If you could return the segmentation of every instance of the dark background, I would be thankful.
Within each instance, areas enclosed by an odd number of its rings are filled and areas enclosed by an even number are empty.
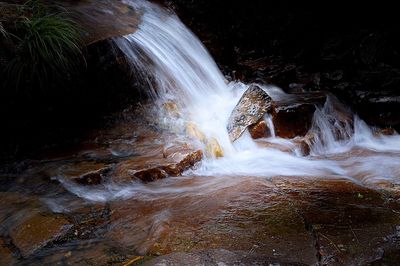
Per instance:
[[[370,124],[385,127],[392,127],[399,130],[400,126],[400,29],[399,12],[395,4],[388,1],[380,1],[358,3],[353,1],[295,1],[208,1],[202,0],[182,1],[167,1],[167,5],[174,9],[184,21],[202,40],[209,49],[227,75],[235,71],[233,76],[250,82],[257,81],[275,84],[289,92],[321,90],[329,91],[337,96]],[[260,59],[257,64],[249,65],[246,60]]]

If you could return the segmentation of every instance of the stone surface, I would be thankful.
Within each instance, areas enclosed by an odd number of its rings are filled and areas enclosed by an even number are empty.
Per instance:
[[[59,6],[68,10],[68,15],[78,22],[83,32],[83,38],[86,45],[99,41],[114,37],[126,35],[135,32],[140,22],[140,12],[131,7],[125,2],[120,0],[114,1],[104,0],[106,1],[95,1],[91,0],[85,1],[55,1]],[[54,5],[54,1],[46,1],[49,2]]]
[[[284,138],[293,138],[297,136],[304,136],[309,130],[311,128],[313,116],[317,106],[322,107],[327,99],[325,93],[315,92],[313,93],[300,93],[285,95],[286,97],[278,98],[273,104],[272,120],[275,128],[275,135]]]
[[[267,123],[263,120],[262,120],[248,127],[248,129],[252,138],[255,139],[268,137],[268,128]]]
[[[312,118],[316,107],[312,104],[294,104],[287,106],[279,106],[275,108],[272,116],[275,129],[276,136],[287,138],[293,138],[297,136],[304,136],[308,131],[311,127],[312,123]]]
[[[68,164],[62,167],[58,171],[58,175],[62,177],[66,178],[80,184],[89,185],[94,185],[99,184],[103,182],[107,173],[111,170],[110,166],[104,163],[92,161],[83,161],[75,163],[71,164]]]
[[[215,138],[211,138],[207,141],[206,146],[206,153],[207,157],[212,158],[216,158],[223,157],[224,155],[224,153],[221,147],[218,142]]]
[[[289,178],[274,178],[272,182],[288,196],[288,200],[293,203],[293,207],[300,213],[310,231],[315,238],[320,263],[324,265],[368,265],[373,262],[390,261],[387,265],[394,265],[396,257],[395,253],[400,251],[399,240],[400,235],[397,226],[400,222],[399,204],[396,198],[388,198],[376,191],[355,184],[345,179],[305,180],[300,182]],[[309,186],[312,181],[312,187]]]
[[[195,150],[185,147],[179,147],[174,151],[165,151],[155,156],[147,157],[134,157],[118,164],[112,174],[113,180],[117,182],[128,182],[137,179],[145,182],[149,182],[161,179],[170,176],[179,176],[184,171],[188,169],[201,160],[203,156],[202,150]]]
[[[12,251],[8,248],[4,240],[0,238],[0,265],[13,265],[16,261],[16,260],[13,256],[13,255]]]
[[[259,87],[255,85],[251,85],[245,92],[232,112],[228,122],[227,128],[231,141],[234,141],[240,137],[247,127],[259,121],[266,113],[270,111],[272,107],[271,102],[271,97],[263,90]]]
[[[149,266],[159,266],[163,265],[167,266],[184,265],[182,266],[203,265],[216,265],[220,266],[225,265],[269,265],[296,266],[305,265],[307,264],[297,263],[293,261],[288,262],[283,259],[281,260],[264,255],[251,253],[239,252],[234,252],[222,249],[212,249],[210,250],[205,250],[185,253],[183,252],[174,253],[158,257],[152,260],[146,262],[142,265]]]
[[[27,218],[19,224],[12,228],[10,232],[10,236],[12,240],[14,245],[19,249],[23,257],[27,257],[33,254],[34,252],[43,247],[48,243],[60,237],[65,233],[71,228],[71,224],[63,216],[57,215],[47,215],[36,213]]]

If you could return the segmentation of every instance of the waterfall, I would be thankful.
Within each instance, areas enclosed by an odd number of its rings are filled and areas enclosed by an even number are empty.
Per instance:
[[[224,157],[217,159],[205,159],[197,169],[187,173],[194,175],[248,175],[269,177],[279,175],[302,176],[316,176],[347,175],[342,162],[320,158],[331,154],[347,152],[355,147],[359,147],[370,150],[400,152],[400,136],[376,136],[369,127],[349,110],[342,105],[333,97],[328,97],[324,107],[316,109],[312,127],[308,134],[312,136],[310,157],[304,156],[296,147],[296,142],[276,137],[271,115],[264,116],[272,137],[255,142],[246,131],[234,144],[230,142],[226,128],[230,114],[248,85],[238,82],[227,83],[213,59],[199,40],[179,19],[173,12],[146,1],[125,1],[143,14],[141,23],[137,31],[129,35],[115,39],[117,45],[130,61],[134,70],[146,83],[158,109],[162,109],[163,103],[172,102],[178,107],[180,114],[179,118],[166,121],[180,127],[181,133],[189,125],[199,131],[208,139],[215,138],[224,150]],[[259,84],[272,98],[292,97],[278,88]],[[274,148],[271,143],[293,151],[287,152]],[[269,145],[260,146],[263,142]],[[352,178],[350,173],[347,178]]]
[[[157,5],[144,1],[126,1],[142,13],[142,21],[138,29],[135,33],[114,40],[118,46],[126,55],[136,73],[145,73],[140,77],[145,80],[149,88],[149,95],[156,99],[159,106],[167,102],[172,102],[178,106],[181,114],[181,125],[191,123],[208,138],[216,138],[226,154],[233,152],[233,147],[230,142],[225,127],[230,112],[235,104],[235,101],[231,101],[232,96],[222,74],[214,61],[198,38],[183,24],[175,14]]]

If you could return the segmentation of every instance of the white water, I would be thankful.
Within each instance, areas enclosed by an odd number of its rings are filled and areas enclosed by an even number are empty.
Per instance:
[[[313,136],[310,155],[304,157],[296,144],[296,140],[289,140],[276,137],[271,117],[265,116],[272,137],[260,140],[258,145],[247,132],[233,144],[229,140],[226,128],[227,122],[231,112],[248,85],[238,82],[225,83],[224,78],[214,61],[201,43],[180,21],[176,15],[146,1],[127,1],[143,13],[142,23],[136,33],[114,40],[129,59],[136,73],[146,73],[142,77],[150,89],[149,93],[156,101],[159,108],[167,101],[174,101],[180,109],[181,117],[177,119],[165,119],[166,123],[171,123],[183,133],[186,122],[193,122],[208,138],[215,137],[223,148],[225,157],[217,159],[204,159],[197,168],[186,172],[186,176],[202,176],[225,177],[223,182],[216,182],[228,186],[231,182],[226,177],[243,176],[265,177],[284,176],[319,177],[326,178],[337,177],[346,178],[355,182],[374,182],[382,179],[397,183],[400,177],[400,135],[388,136],[376,135],[370,127],[344,107],[333,98],[329,96],[325,106],[316,110],[312,127],[310,131]],[[108,184],[103,188],[89,192],[87,188],[77,188],[74,184],[66,182],[65,187],[82,197],[97,201],[104,201],[111,198],[126,198],[138,193],[145,194],[150,193],[152,198],[158,193],[164,193],[166,188],[138,185],[131,187]],[[291,97],[278,88],[259,84],[274,100]],[[195,187],[188,187],[167,192],[173,193],[200,189]],[[259,143],[274,144],[289,151],[282,151],[272,146],[260,147]],[[217,184],[211,181],[205,184],[209,190]],[[362,153],[352,152],[356,149],[362,149]],[[204,194],[207,189],[201,187]]]

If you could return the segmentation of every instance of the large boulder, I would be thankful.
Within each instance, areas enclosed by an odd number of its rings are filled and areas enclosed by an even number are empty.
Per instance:
[[[247,127],[256,123],[268,112],[272,110],[272,100],[270,96],[262,89],[256,85],[251,85],[245,92],[234,109],[229,119],[227,128],[229,135],[230,139],[232,142],[238,139],[247,128]]]

